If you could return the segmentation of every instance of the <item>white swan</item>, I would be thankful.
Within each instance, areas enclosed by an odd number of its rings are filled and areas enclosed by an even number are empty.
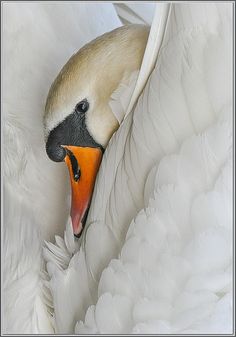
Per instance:
[[[65,160],[69,168],[72,188],[72,200],[71,215],[74,233],[77,237],[81,233],[86,220],[86,216],[91,197],[96,175],[105,149],[111,136],[117,129],[128,107],[132,92],[129,88],[133,89],[137,78],[137,73],[140,68],[149,32],[148,26],[140,25],[127,25],[107,33],[86,45],[74,55],[70,59],[63,68],[50,89],[46,104],[44,123],[46,131],[46,147],[48,155],[53,161],[59,162]],[[125,95],[126,107],[123,97]]]
[[[232,7],[228,4],[174,4],[163,9],[163,20],[158,21],[158,30],[166,33],[156,41],[159,53],[156,66],[134,110],[130,112],[109,144],[106,150],[99,173],[81,247],[74,241],[72,227],[68,224],[64,240],[56,238],[57,246],[49,243],[45,255],[48,271],[51,278],[48,284],[51,289],[54,307],[54,326],[57,332],[98,333],[148,333],[231,332],[231,265],[232,252],[230,235],[232,230],[231,169],[231,84],[231,38]]]

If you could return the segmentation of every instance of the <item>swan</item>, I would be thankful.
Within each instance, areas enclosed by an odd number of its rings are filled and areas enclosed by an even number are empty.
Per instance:
[[[232,6],[228,4],[193,4],[163,4],[159,6],[153,22],[143,60],[130,101],[122,113],[119,105],[112,105],[114,116],[109,113],[115,123],[111,133],[108,127],[107,139],[100,139],[92,119],[86,125],[93,142],[105,148],[95,185],[86,224],[79,240],[73,236],[81,234],[81,220],[73,222],[69,219],[63,239],[55,236],[56,243],[46,242],[44,256],[47,266],[43,291],[46,298],[38,304],[39,321],[48,321],[45,330],[63,333],[200,333],[232,332],[232,290],[232,249],[231,244],[232,216],[232,141],[231,118],[232,114],[231,77],[231,42]],[[54,97],[49,95],[45,118],[46,141],[53,139],[54,131],[77,109],[90,111],[90,102],[85,96],[77,97],[69,96],[72,101],[61,106],[66,109],[49,110]],[[71,180],[75,178],[70,151],[74,152],[82,173],[83,167],[74,147],[68,141],[60,151],[68,163]],[[53,301],[53,313],[51,317],[41,306],[47,302],[49,312]],[[122,124],[107,143],[112,133],[119,127],[113,116]],[[78,85],[72,79],[69,92]],[[49,151],[49,144],[46,151],[52,158],[55,153]],[[143,70],[150,65],[143,80]],[[120,90],[116,91],[115,98],[120,97]]]
[[[148,27],[140,25],[127,25],[107,33],[86,45],[67,62],[54,82],[49,92],[46,104],[44,123],[47,136],[46,147],[49,158],[57,162],[65,160],[69,168],[72,188],[72,198],[71,215],[74,233],[77,237],[81,232],[86,220],[86,215],[90,201],[97,171],[100,164],[102,155],[111,136],[117,129],[119,125],[119,121],[115,116],[109,104],[111,98],[116,90],[116,102],[122,101],[122,95],[127,94],[127,87],[133,87],[143,56],[149,31]],[[120,110],[117,102],[115,110],[120,116],[127,108],[120,103]],[[125,98],[129,103],[129,97]]]

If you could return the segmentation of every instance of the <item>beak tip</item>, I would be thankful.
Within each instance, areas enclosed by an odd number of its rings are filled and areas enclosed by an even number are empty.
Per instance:
[[[74,232],[74,237],[78,239],[81,237],[82,231],[78,234],[75,234]]]
[[[68,167],[70,176],[72,196],[71,201],[71,217],[74,236],[78,239],[81,235],[85,225],[91,200],[96,177],[97,172],[102,158],[102,154],[101,150],[97,148],[93,148],[69,146],[62,146],[68,149],[66,150],[71,152],[79,168],[75,170],[73,165],[72,156],[67,155],[65,161]]]

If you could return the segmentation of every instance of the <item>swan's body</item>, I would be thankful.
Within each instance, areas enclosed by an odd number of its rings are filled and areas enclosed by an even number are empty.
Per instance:
[[[96,182],[92,203],[80,247],[74,239],[71,224],[67,225],[64,241],[57,236],[55,245],[48,243],[44,253],[50,280],[48,284],[54,305],[54,320],[52,324],[56,332],[66,333],[177,333],[232,332],[231,312],[232,308],[231,280],[232,250],[231,244],[232,221],[231,179],[232,175],[231,150],[232,141],[231,118],[231,25],[231,9],[229,4],[174,4],[170,7],[164,4],[168,19],[159,22],[159,31],[166,32],[158,41],[158,57],[156,66],[136,106],[127,116],[107,147]],[[49,329],[50,320],[44,330]],[[10,297],[13,290],[9,287]]]

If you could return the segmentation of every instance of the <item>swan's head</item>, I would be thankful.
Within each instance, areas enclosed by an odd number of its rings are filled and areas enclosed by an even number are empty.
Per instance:
[[[140,68],[146,44],[149,31],[147,27],[139,25],[124,26],[105,34],[86,45],[70,58],[57,77],[51,87],[47,99],[44,120],[46,139],[46,150],[50,159],[57,162],[65,161],[69,169],[72,189],[72,198],[71,215],[74,234],[79,236],[85,223],[97,172],[105,149],[112,135],[117,129],[119,124],[110,107],[109,103],[112,93],[117,89],[124,78],[128,78],[132,73]]]

